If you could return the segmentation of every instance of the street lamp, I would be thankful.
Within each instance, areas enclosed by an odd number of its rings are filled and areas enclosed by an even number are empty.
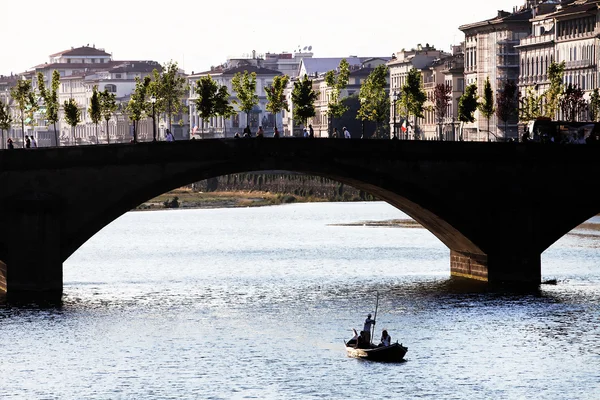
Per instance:
[[[150,101],[152,105],[152,110],[153,130],[153,142],[155,142],[157,141],[156,136],[156,127],[155,112],[155,108],[156,100],[157,100],[155,96],[151,96],[150,99]]]
[[[393,104],[393,137],[396,138],[397,138],[397,134],[396,115],[396,103],[398,99],[398,93],[395,91],[394,91],[392,96]]]

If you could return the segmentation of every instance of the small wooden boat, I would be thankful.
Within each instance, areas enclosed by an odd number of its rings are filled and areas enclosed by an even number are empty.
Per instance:
[[[364,359],[373,361],[392,362],[400,362],[404,361],[404,357],[408,350],[408,348],[396,342],[388,346],[376,346],[371,344],[369,348],[356,348],[356,340],[352,339],[347,342],[345,342],[347,354],[350,357]]]

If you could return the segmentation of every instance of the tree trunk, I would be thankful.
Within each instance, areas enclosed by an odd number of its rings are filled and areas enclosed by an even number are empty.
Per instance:
[[[56,124],[56,122],[53,123],[54,127],[55,141],[56,146],[59,147],[60,145],[57,133]]]
[[[21,111],[21,116],[22,134],[22,147],[25,148],[25,141],[24,124],[24,118],[23,111]]]
[[[170,131],[172,132],[172,121],[171,104],[171,100],[169,100],[168,103],[168,126]]]
[[[96,134],[97,144],[99,144],[98,129],[98,124],[96,121]]]
[[[109,133],[109,119],[106,119],[106,130],[107,140],[107,144],[110,144]]]

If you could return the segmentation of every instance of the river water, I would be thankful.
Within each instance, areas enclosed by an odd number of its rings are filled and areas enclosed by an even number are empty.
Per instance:
[[[130,212],[99,232],[64,263],[64,301],[54,305],[0,305],[1,354],[0,359],[0,399],[415,399],[600,399],[600,238],[594,230],[577,229],[553,245],[542,256],[543,279],[557,279],[557,285],[544,285],[535,293],[489,292],[483,284],[449,280],[449,250],[425,229],[410,227],[376,227],[356,222],[407,218],[404,214],[383,202],[298,204],[259,208]],[[375,308],[377,291],[379,295],[377,335],[385,328],[409,349],[404,364],[380,364],[347,358],[343,343]]]

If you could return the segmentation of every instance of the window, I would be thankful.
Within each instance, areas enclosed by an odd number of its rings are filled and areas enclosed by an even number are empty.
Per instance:
[[[116,85],[112,84],[108,84],[106,85],[105,86],[105,90],[110,93],[116,93],[117,89],[116,90]]]
[[[119,73],[117,74],[115,74],[115,78],[117,79],[121,79],[122,75]]]

